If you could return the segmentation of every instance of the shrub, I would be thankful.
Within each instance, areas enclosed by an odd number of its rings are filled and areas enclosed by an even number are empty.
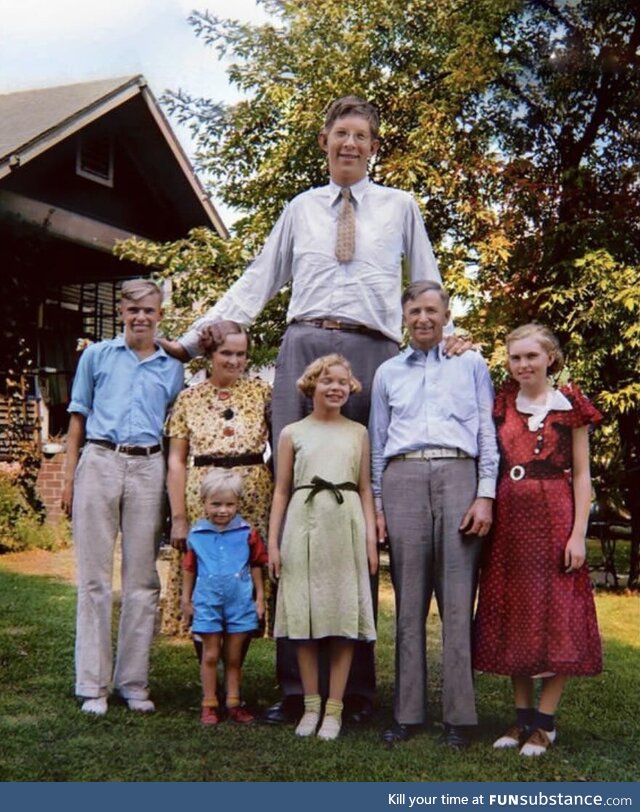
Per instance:
[[[50,550],[65,546],[69,538],[68,524],[64,520],[56,527],[44,524],[42,515],[30,503],[20,481],[20,472],[13,466],[3,465],[0,469],[0,552],[18,551],[36,548]]]

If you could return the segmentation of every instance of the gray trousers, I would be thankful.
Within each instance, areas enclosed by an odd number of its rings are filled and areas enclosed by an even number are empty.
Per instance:
[[[77,611],[75,656],[76,674],[75,692],[78,697],[93,698],[107,695],[110,691],[113,672],[113,688],[125,699],[147,699],[149,655],[153,638],[160,583],[156,567],[164,494],[164,459],[161,451],[148,457],[126,455],[89,443],[83,450],[75,475],[72,522],[77,566]],[[122,535],[121,608],[115,668],[114,672],[111,633],[113,560],[115,544],[119,530]]]
[[[354,373],[363,386],[361,393],[351,395],[343,411],[344,415],[366,426],[369,418],[371,386],[375,372],[380,364],[397,354],[399,345],[381,335],[362,334],[351,331],[327,330],[303,324],[291,324],[287,329],[278,356],[272,398],[272,421],[274,450],[276,448],[280,432],[288,424],[301,419],[312,411],[312,402],[297,390],[296,382],[308,364],[319,357],[333,353],[340,353],[351,363]],[[373,699],[376,686],[374,644],[358,640],[356,645],[346,695],[360,695]],[[279,686],[284,695],[299,695],[303,693],[298,670],[295,644],[283,637],[277,640],[276,668]],[[327,694],[328,664],[326,647],[321,645],[321,665],[320,680],[322,693]],[[377,618],[377,599],[378,585],[377,576],[371,579],[374,614]]]
[[[382,493],[390,545],[391,570],[396,602],[396,637],[394,718],[402,724],[420,724],[426,721],[427,689],[426,620],[434,589],[442,623],[443,651],[442,680],[442,716],[445,723],[456,725],[477,725],[471,654],[471,625],[481,541],[477,536],[464,536],[458,529],[463,517],[475,498],[477,486],[476,462],[470,459],[443,459],[439,460],[390,460],[383,475]]]

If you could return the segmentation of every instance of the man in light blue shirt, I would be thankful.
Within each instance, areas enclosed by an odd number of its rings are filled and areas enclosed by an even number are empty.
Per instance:
[[[183,365],[155,344],[155,330],[161,315],[162,291],[150,280],[129,280],[122,285],[121,311],[125,335],[89,346],[82,354],[73,384],[67,447],[67,462],[62,500],[64,510],[71,514],[76,555],[78,591],[75,662],[76,668],[75,694],[83,700],[82,711],[100,716],[106,714],[108,694],[112,685],[132,710],[146,712],[155,710],[148,696],[148,666],[160,586],[155,562],[160,534],[164,492],[164,463],[161,441],[166,412],[183,386]],[[122,552],[121,609],[115,670],[111,642],[112,578],[114,545],[120,531]]]
[[[382,734],[387,745],[408,739],[426,719],[426,641],[425,622],[434,589],[443,626],[443,743],[456,748],[468,744],[467,727],[477,724],[471,660],[471,622],[481,538],[490,530],[499,458],[492,415],[493,389],[486,364],[478,353],[470,352],[450,358],[444,352],[443,329],[450,319],[448,295],[437,282],[427,281],[412,283],[402,296],[403,315],[411,343],[405,351],[380,366],[373,381],[370,426],[372,450],[372,477],[379,537],[389,536],[392,577],[396,598],[396,673],[393,726]]]

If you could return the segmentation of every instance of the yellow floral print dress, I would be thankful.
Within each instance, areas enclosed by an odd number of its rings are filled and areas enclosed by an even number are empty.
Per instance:
[[[209,466],[195,467],[192,460],[194,456],[209,455],[220,457],[233,457],[264,452],[269,435],[271,388],[267,382],[255,377],[243,376],[231,387],[217,387],[206,381],[183,390],[177,398],[165,427],[165,436],[189,441],[189,454],[187,465],[186,505],[188,522],[192,523],[203,515],[199,491],[202,478],[210,470]],[[238,466],[232,469],[243,476],[244,488],[238,512],[266,539],[273,488],[272,477],[267,465]],[[172,550],[166,591],[163,607],[161,631],[169,636],[187,632],[180,617],[181,554]]]

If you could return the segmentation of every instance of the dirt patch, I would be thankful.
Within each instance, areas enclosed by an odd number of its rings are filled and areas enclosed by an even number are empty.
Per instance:
[[[73,547],[57,551],[47,551],[38,549],[13,553],[7,553],[0,556],[0,568],[21,574],[53,577],[75,585],[75,555]],[[114,589],[119,590],[120,584],[120,551],[117,547],[114,564]],[[161,555],[158,561],[158,566],[163,592],[169,563]]]
[[[38,549],[21,552],[3,554],[0,558],[0,567],[23,575],[38,575],[54,577],[75,584],[75,568],[74,551],[72,547],[58,551],[52,552]]]

